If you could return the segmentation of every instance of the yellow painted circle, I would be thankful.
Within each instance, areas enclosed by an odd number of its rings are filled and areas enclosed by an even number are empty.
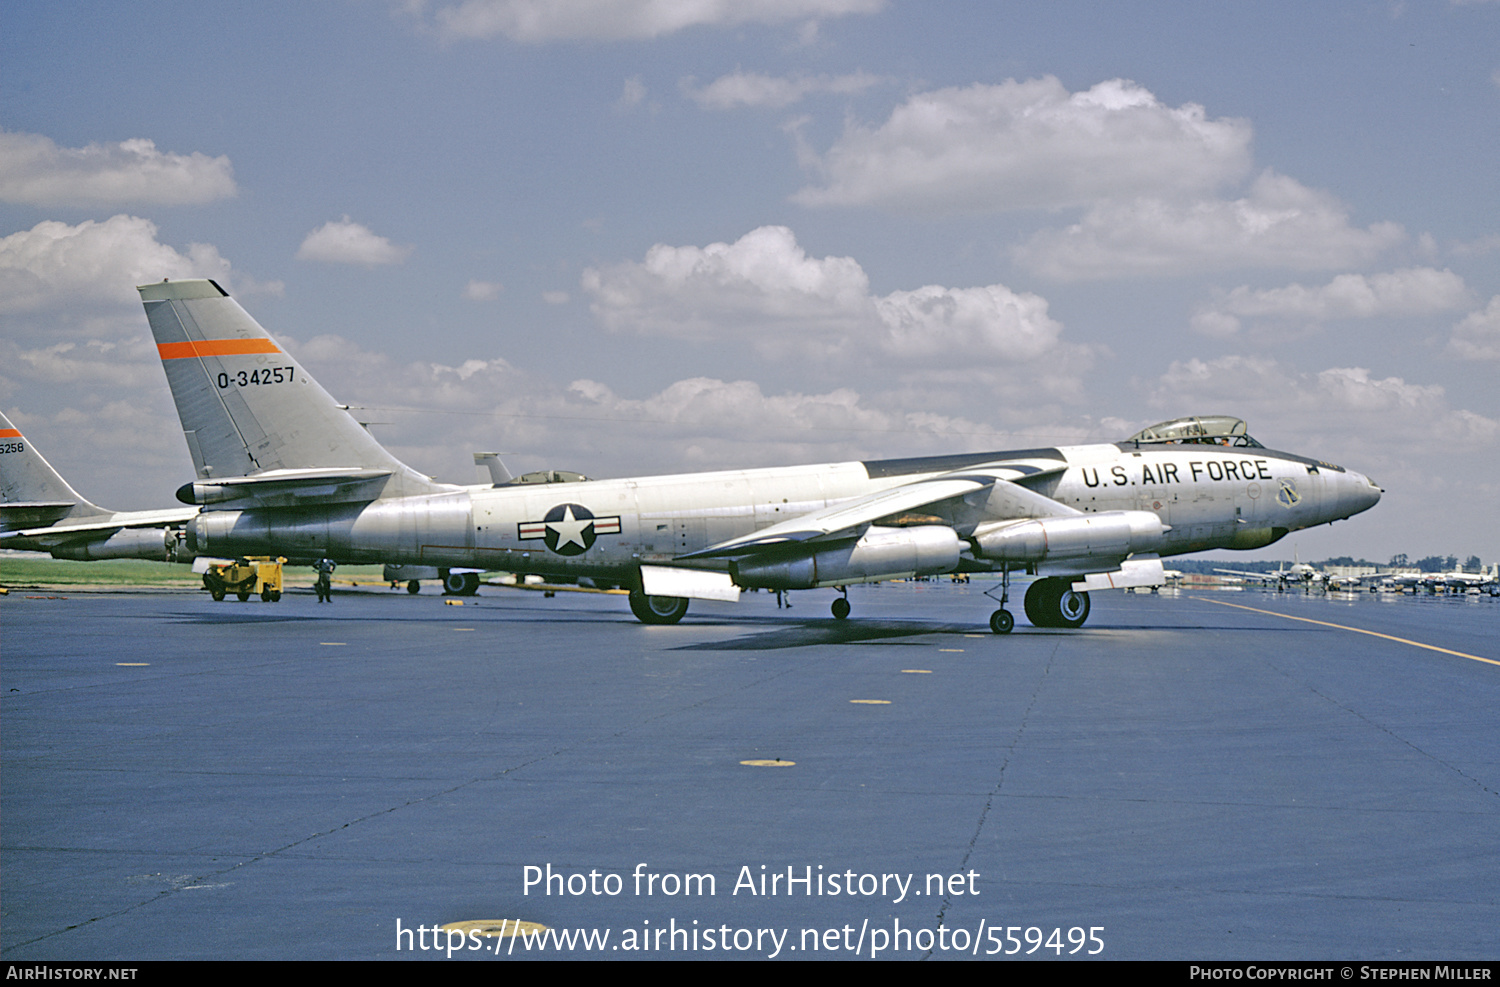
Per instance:
[[[770,760],[762,759],[754,759],[750,760],[742,760],[739,764],[747,766],[756,766],[779,767],[794,766],[796,762],[787,760],[775,759]]]
[[[498,938],[515,936],[520,933],[531,934],[547,931],[547,927],[538,923],[510,919],[500,920],[471,920],[449,923],[439,927],[444,931],[459,931],[467,935],[471,933],[484,937],[493,937]]]
[[[870,699],[854,699],[849,701],[855,704],[889,704],[892,702],[888,700]]]

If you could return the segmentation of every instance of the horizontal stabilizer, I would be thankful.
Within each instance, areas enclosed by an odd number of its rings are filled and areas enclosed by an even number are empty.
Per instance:
[[[229,477],[182,485],[176,495],[178,500],[190,504],[213,504],[239,500],[253,501],[255,506],[296,506],[319,503],[367,502],[379,496],[381,482],[392,473],[390,469],[340,468],[277,469],[243,477]]]
[[[192,520],[198,513],[198,508],[194,507],[150,511],[122,512],[84,519],[74,523],[64,523],[5,532],[4,537],[37,539],[50,544],[122,529],[180,525]]]

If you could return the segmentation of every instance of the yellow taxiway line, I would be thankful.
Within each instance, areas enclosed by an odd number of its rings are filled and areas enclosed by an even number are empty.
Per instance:
[[[1202,597],[1192,597],[1192,599],[1289,619],[1368,635],[1433,651],[1500,666],[1500,661],[1435,646],[1370,630],[1285,614]]]

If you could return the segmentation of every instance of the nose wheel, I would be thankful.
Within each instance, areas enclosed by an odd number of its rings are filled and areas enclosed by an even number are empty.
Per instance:
[[[997,599],[994,595],[994,588],[985,591],[985,595],[997,600],[1001,604],[1001,608],[993,612],[990,617],[990,628],[994,634],[1008,634],[1013,630],[1015,622],[1014,616],[1004,607],[1008,601],[1009,569],[1004,569],[1001,574],[1002,580],[1000,586],[1001,594]]]

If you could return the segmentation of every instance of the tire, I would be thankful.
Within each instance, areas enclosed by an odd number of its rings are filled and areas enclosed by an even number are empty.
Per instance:
[[[215,587],[210,589],[211,597],[215,602],[222,602],[225,598],[226,594],[224,589],[221,587]]]
[[[408,593],[414,595],[418,594],[420,590],[420,581],[413,579],[408,582],[406,588]]]
[[[239,590],[236,594],[239,601],[242,602],[247,602],[251,594],[250,590]]]
[[[443,575],[443,584],[445,593],[460,596],[471,596],[476,594],[480,584],[479,573],[458,573],[450,571]]]
[[[1045,627],[1075,629],[1085,622],[1090,612],[1091,604],[1087,592],[1077,592],[1071,589],[1069,581],[1058,577],[1051,577],[1034,582],[1028,589],[1023,603],[1027,617],[1035,627]]]
[[[275,598],[274,591],[268,587],[264,587],[260,594],[262,602],[273,602]]]
[[[663,596],[648,596],[638,591],[632,591],[629,595],[630,606],[633,613],[642,623],[658,625],[674,624],[680,621],[687,611],[689,602],[688,598],[682,598]]]
[[[1013,615],[1005,609],[1000,609],[993,612],[990,618],[990,628],[994,634],[1009,634],[1013,630],[1015,621]]]
[[[275,603],[280,601],[282,595],[281,591],[272,591],[270,599],[270,602]]]
[[[845,620],[849,615],[851,607],[847,599],[843,597],[839,597],[832,602],[831,608],[832,616],[837,620]]]
[[[1051,614],[1055,606],[1054,593],[1060,581],[1049,578],[1035,581],[1028,587],[1024,599],[1024,613],[1034,627],[1051,627],[1056,625],[1051,622]]]

